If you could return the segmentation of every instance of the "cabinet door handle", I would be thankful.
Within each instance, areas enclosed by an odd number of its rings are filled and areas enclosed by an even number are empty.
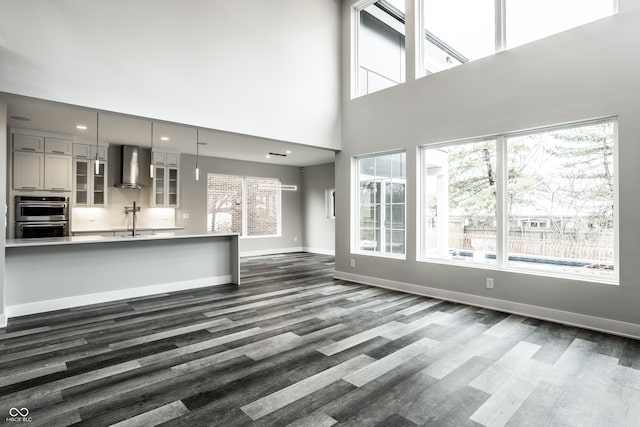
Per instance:
[[[52,153],[59,154],[65,154],[65,152],[63,151],[52,150]]]
[[[32,189],[30,190],[34,190],[37,188],[35,187],[22,187],[20,188],[28,190]]]
[[[24,147],[20,149],[23,151],[36,151],[36,149],[32,148]]]

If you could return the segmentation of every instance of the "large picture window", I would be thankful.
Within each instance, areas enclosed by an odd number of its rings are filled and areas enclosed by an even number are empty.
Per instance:
[[[355,158],[355,167],[357,171],[356,189],[357,195],[355,250],[357,252],[405,255],[405,219],[406,156],[404,152],[388,154]]]
[[[227,232],[235,232],[244,237],[261,236],[280,236],[281,186],[279,179],[267,178],[247,177],[228,175],[209,174],[207,196],[208,218],[207,223],[208,231]]]
[[[489,140],[440,147],[422,150],[423,180],[423,252],[425,256],[446,259],[454,259],[468,262],[495,263],[496,241],[496,140]]]
[[[543,271],[552,274],[596,277],[613,281],[617,279],[616,253],[617,249],[616,222],[617,200],[616,161],[616,120],[608,120],[547,129],[534,132],[507,134],[490,139],[424,146],[421,150],[422,183],[421,188],[421,259],[482,264],[513,269]]]

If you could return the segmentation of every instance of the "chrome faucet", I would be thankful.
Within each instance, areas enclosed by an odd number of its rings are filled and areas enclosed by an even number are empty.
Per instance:
[[[131,212],[133,214],[132,221],[132,236],[136,236],[136,221],[137,217],[136,213],[140,211],[140,207],[136,206],[136,202],[134,200],[133,203],[133,207],[131,207],[125,206],[125,214],[127,214]]]

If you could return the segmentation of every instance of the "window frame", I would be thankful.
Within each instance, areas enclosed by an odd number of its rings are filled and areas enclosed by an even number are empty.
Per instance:
[[[241,196],[242,202],[241,223],[241,232],[237,235],[242,239],[254,239],[267,238],[282,237],[282,184],[280,178],[251,176],[247,175],[239,175],[216,173],[207,173],[207,183],[211,176],[231,177],[240,178],[242,179],[242,192]],[[261,235],[248,235],[248,224],[249,210],[247,184],[247,179],[267,179],[277,181],[278,200],[277,201],[277,234]],[[207,231],[213,232],[212,228],[210,228],[211,224],[207,221]],[[209,213],[209,206],[207,200],[207,217]],[[209,194],[207,185],[207,199]]]
[[[619,188],[619,164],[618,115],[594,119],[567,123],[479,137],[424,144],[418,147],[418,159],[419,169],[417,197],[417,218],[416,261],[422,262],[518,273],[614,285],[620,285],[619,213],[620,209]],[[508,209],[506,201],[508,190],[507,174],[508,164],[506,139],[514,137],[596,125],[604,123],[612,123],[613,151],[612,155],[613,167],[613,262],[614,268],[612,276],[604,277],[531,268],[526,266],[513,266],[508,263]],[[424,195],[425,184],[424,163],[424,154],[426,150],[442,147],[486,141],[496,140],[496,264],[475,263],[427,256],[425,249],[425,208],[426,199]]]
[[[354,195],[351,199],[351,227],[350,252],[354,254],[379,257],[405,260],[407,253],[407,203],[408,185],[409,181],[407,177],[407,161],[406,150],[402,149],[353,156],[351,160],[352,181],[351,186]],[[404,207],[404,253],[400,254],[391,252],[362,250],[359,245],[361,212],[360,193],[360,159],[373,158],[394,154],[405,154],[405,159],[404,168],[405,172],[404,185],[404,199],[403,203]],[[384,225],[386,221],[382,218],[385,214],[387,203],[383,199],[381,194],[380,212],[381,218],[380,236],[382,236],[388,230]],[[384,251],[384,244],[379,245]],[[398,230],[391,227],[389,231]],[[393,206],[394,202],[388,205]]]
[[[416,30],[415,32],[416,36],[414,56],[415,58],[415,78],[417,79],[429,76],[425,73],[425,60],[424,53],[426,36],[426,32],[424,19],[425,3],[426,0],[408,0],[415,2],[415,7],[414,22]],[[548,35],[511,48],[507,48],[507,11],[506,4],[507,0],[494,0],[495,17],[494,22],[494,29],[495,49],[492,55],[524,45],[559,33],[553,33]],[[619,13],[619,0],[612,0],[613,6],[611,16]],[[578,27],[572,27],[560,32],[562,32]],[[598,19],[604,19],[607,16],[603,16]],[[437,74],[445,69],[431,74]]]
[[[361,13],[370,6],[379,1],[385,4],[384,7],[388,10],[382,9],[382,13],[387,13],[390,19],[398,20],[405,27],[405,34],[402,35],[406,38],[406,15],[400,17],[393,13],[395,7],[384,0],[361,0],[351,5],[351,50],[352,54],[350,59],[351,65],[350,77],[351,99],[357,98],[371,94],[380,91],[380,90],[364,94],[360,94],[360,88],[362,84],[360,77],[360,39]],[[403,58],[403,75],[401,81],[390,87],[393,87],[404,83],[408,80],[407,65],[407,51],[405,42],[405,48]]]

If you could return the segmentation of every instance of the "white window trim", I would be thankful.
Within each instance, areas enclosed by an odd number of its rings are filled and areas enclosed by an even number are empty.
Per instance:
[[[400,254],[376,251],[367,251],[359,248],[360,216],[359,174],[359,159],[403,153],[406,155],[406,151],[402,149],[361,155],[352,157],[351,168],[351,191],[353,191],[353,197],[351,197],[350,221],[351,229],[350,250],[351,254],[406,260],[407,246],[407,178],[405,178],[404,225],[404,240],[405,254]],[[381,215],[384,215],[384,210],[382,209]],[[381,235],[384,230],[381,226]]]
[[[419,235],[417,242],[416,261],[420,262],[459,266],[486,270],[512,272],[532,275],[611,285],[620,285],[619,217],[619,171],[618,116],[610,116],[601,118],[534,128],[478,138],[473,138],[426,144],[418,147],[418,169],[420,173],[417,195],[418,222],[416,230]],[[555,272],[529,268],[525,266],[515,267],[508,265],[507,236],[505,222],[508,216],[505,200],[507,188],[506,163],[507,145],[505,141],[505,137],[511,137],[592,125],[611,122],[613,126],[613,136],[614,140],[613,151],[614,173],[613,179],[614,195],[614,227],[613,231],[614,259],[614,272],[613,277],[602,278],[597,276]],[[497,186],[496,203],[499,207],[496,212],[496,264],[485,264],[430,257],[424,255],[424,225],[423,190],[425,186],[423,168],[423,150],[483,141],[496,139],[496,179],[501,185]]]
[[[359,53],[359,40],[360,18],[360,12],[371,4],[378,0],[362,0],[353,4],[351,8],[351,50],[352,54],[351,55],[351,99],[359,98],[359,88],[360,86],[359,71],[360,66],[359,61],[360,54]]]

